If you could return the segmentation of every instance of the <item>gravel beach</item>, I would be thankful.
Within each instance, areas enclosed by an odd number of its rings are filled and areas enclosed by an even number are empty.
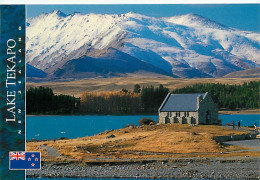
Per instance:
[[[51,178],[59,177],[88,178],[160,178],[193,179],[260,179],[260,158],[244,157],[239,158],[221,158],[191,159],[180,159],[149,161],[144,161],[132,163],[126,162],[114,163],[94,163],[82,164],[74,163],[42,162],[42,170],[27,170],[27,177],[30,178],[46,177]]]

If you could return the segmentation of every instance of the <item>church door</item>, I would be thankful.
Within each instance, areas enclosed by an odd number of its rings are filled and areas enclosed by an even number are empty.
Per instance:
[[[206,114],[206,122],[208,125],[211,121],[211,115],[210,111],[207,111]]]

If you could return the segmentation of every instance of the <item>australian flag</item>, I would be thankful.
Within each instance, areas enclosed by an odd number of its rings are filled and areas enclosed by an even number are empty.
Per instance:
[[[41,159],[40,152],[29,152],[18,151],[14,152],[9,152],[9,169],[12,170],[17,170],[34,169],[41,169]]]

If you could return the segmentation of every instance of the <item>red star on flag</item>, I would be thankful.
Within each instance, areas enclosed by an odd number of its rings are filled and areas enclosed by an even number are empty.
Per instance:
[[[38,161],[38,158],[35,158],[35,161]]]
[[[31,161],[31,158],[28,158],[28,161]]]
[[[33,154],[30,156],[35,157],[35,155]]]
[[[30,165],[33,167],[36,165],[33,163]]]

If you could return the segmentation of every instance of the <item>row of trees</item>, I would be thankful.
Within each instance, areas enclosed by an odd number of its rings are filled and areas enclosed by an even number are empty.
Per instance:
[[[122,92],[112,92],[96,93],[92,93],[84,92],[81,97],[81,104],[80,109],[81,113],[88,114],[133,114],[138,113],[141,107],[140,106],[140,99],[139,95],[134,93],[120,91]]]
[[[75,113],[88,114],[152,114],[156,113],[161,104],[169,91],[170,90],[161,85],[158,87],[149,86],[140,88],[142,87],[136,83],[132,92],[125,89],[123,89],[119,92],[105,92],[101,93],[85,92],[82,95],[80,99],[67,95],[54,95],[52,89],[43,87],[35,88],[31,88],[27,90],[27,114],[71,114]],[[251,82],[240,85],[210,84],[197,84],[174,90],[173,93],[202,93],[209,92],[211,95],[218,108],[230,109],[245,108],[259,108],[259,92],[260,82]]]
[[[188,86],[183,88],[174,90],[173,93],[200,93],[209,92],[213,99],[216,104],[217,104],[218,108],[226,109],[230,109],[233,110],[239,108],[255,108],[253,109],[259,108],[259,92],[260,82],[251,82],[247,83],[243,83],[242,85],[237,85],[215,84],[211,83],[207,84],[196,84],[192,86]]]
[[[145,113],[157,113],[157,112],[159,108],[169,91],[169,89],[164,87],[160,83],[159,87],[155,88],[153,86],[143,87],[140,93],[141,104],[142,108]]]
[[[79,99],[72,96],[60,94],[61,95],[54,95],[54,94],[51,88],[45,87],[37,87],[35,88],[29,88],[26,93],[26,108],[27,114],[74,114],[78,109],[79,103],[80,103]]]
[[[156,88],[152,86],[148,86],[141,89],[140,85],[136,84],[134,88],[133,92],[123,89],[119,92],[108,92],[98,93],[84,92],[81,97],[81,104],[80,109],[81,113],[90,114],[130,114],[151,113],[156,113],[161,103],[167,94],[169,90],[161,85]]]

